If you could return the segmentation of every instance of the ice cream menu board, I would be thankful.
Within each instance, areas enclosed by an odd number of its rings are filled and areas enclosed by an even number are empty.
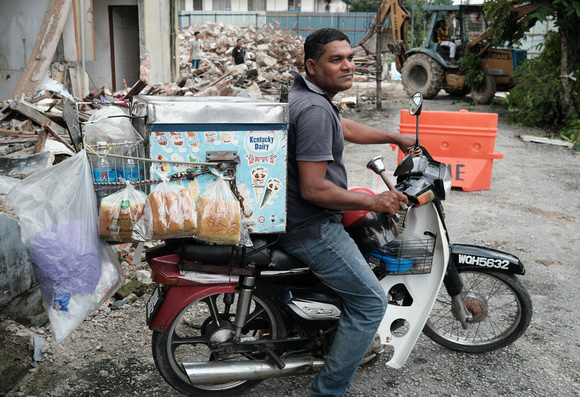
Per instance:
[[[243,199],[244,221],[251,233],[277,233],[285,231],[286,219],[286,169],[287,131],[278,129],[258,130],[209,130],[195,126],[173,126],[171,131],[152,129],[150,137],[150,154],[152,159],[182,162],[205,162],[207,151],[236,151],[241,163],[236,168],[236,178],[238,190]],[[188,167],[186,164],[161,163],[151,163],[151,174],[155,179],[162,175],[169,176],[173,174],[186,171]],[[202,175],[191,181],[187,180],[174,182],[190,189],[194,197],[203,193],[205,187],[216,179],[213,175]],[[230,125],[229,128],[238,128],[239,126]]]

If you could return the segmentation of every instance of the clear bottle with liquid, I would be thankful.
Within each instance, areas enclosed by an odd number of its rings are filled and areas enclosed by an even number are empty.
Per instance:
[[[136,161],[132,158],[126,158],[128,159],[123,159],[121,171],[119,176],[123,177],[127,181],[138,181],[140,177],[139,174],[140,174],[139,167]],[[123,155],[130,157],[136,157],[136,147],[131,145],[129,142],[125,142],[124,145]]]
[[[107,156],[107,146],[106,142],[97,142],[97,155],[93,156],[92,161],[93,179],[95,183],[117,183],[117,176],[114,164],[109,159]],[[97,190],[97,202],[99,206],[102,198],[110,194],[111,190]],[[96,188],[102,188],[105,186],[97,185]]]

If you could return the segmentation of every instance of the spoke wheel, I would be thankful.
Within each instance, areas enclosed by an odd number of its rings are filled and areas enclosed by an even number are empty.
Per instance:
[[[454,317],[451,308],[451,299],[443,287],[440,292],[423,331],[427,336],[436,342],[452,350],[470,353],[476,353],[487,352],[507,346],[519,338],[526,330],[530,323],[532,315],[532,301],[525,287],[515,275],[495,272],[486,272],[469,269],[457,269],[464,284],[462,296],[464,303],[474,318],[468,330],[464,330],[460,322]]]
[[[160,373],[171,386],[182,393],[191,396],[236,396],[260,383],[259,380],[206,385],[191,385],[181,363],[216,361],[239,361],[263,359],[264,354],[219,354],[214,348],[220,343],[229,341],[233,338],[235,314],[239,293],[209,295],[192,302],[177,315],[165,332],[153,332],[152,347],[155,363]],[[270,301],[254,293],[247,321],[241,337],[245,341],[253,339],[272,339],[284,337],[285,330],[279,313]]]

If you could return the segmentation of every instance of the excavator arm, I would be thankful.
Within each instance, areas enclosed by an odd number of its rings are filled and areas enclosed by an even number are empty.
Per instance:
[[[366,37],[361,40],[360,45],[369,53],[376,54],[377,34],[381,29],[381,52],[390,52],[395,54],[397,70],[401,70],[404,63],[407,57],[405,53],[407,49],[408,35],[408,24],[411,16],[402,4],[400,0],[383,0],[380,7],[380,11],[374,21],[368,32]]]
[[[514,5],[514,11],[511,16],[511,20],[515,23],[523,20],[529,18],[529,16],[537,10],[538,6],[537,4],[527,3],[523,3]],[[491,27],[489,27],[479,36],[474,39],[468,43],[467,50],[470,51],[476,46],[482,42],[489,37]],[[480,53],[485,52],[491,45],[489,42]],[[530,25],[536,22],[534,21],[530,21]]]

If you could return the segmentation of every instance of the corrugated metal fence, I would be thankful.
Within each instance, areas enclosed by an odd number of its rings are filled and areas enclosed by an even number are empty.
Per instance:
[[[179,11],[179,26],[183,27],[199,25],[210,22],[219,22],[229,25],[244,27],[254,26],[259,28],[269,23],[277,29],[292,30],[303,37],[320,28],[331,27],[341,30],[348,35],[352,45],[358,45],[365,36],[374,19],[375,13],[320,13],[298,12],[291,11],[287,12],[237,12],[215,11]]]

